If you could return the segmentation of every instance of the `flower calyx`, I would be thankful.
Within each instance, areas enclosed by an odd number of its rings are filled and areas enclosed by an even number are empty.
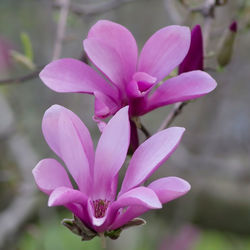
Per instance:
[[[91,229],[82,222],[78,217],[74,216],[73,219],[70,219],[66,218],[61,221],[62,225],[66,227],[73,233],[81,237],[82,241],[87,241],[92,239],[97,236],[101,236],[99,234]],[[125,229],[136,226],[145,225],[146,223],[145,219],[139,218],[135,218],[124,225],[118,229],[105,231],[104,234],[105,237],[109,237],[110,239],[114,240],[118,239],[122,231]]]

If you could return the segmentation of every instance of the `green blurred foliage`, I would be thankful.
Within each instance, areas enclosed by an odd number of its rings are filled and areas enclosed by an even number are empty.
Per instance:
[[[218,231],[203,231],[201,236],[194,249],[195,250],[249,250],[250,248],[250,239],[249,237],[243,238],[245,237],[240,237],[237,235],[229,233],[225,233]]]
[[[70,232],[62,226],[58,225],[58,221],[51,220],[51,222],[45,223],[39,226],[35,225],[30,225],[27,231],[25,232],[20,240],[20,245],[19,249],[22,250],[70,250],[68,249],[76,250],[81,249],[90,250],[94,250],[101,249],[100,239],[96,238],[90,241],[82,242],[80,238]]]
[[[33,61],[33,49],[30,37],[29,36],[26,32],[22,32],[20,35],[21,40],[23,48],[24,55],[31,61]]]

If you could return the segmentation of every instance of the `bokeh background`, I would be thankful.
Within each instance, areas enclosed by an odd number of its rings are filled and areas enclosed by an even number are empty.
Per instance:
[[[218,82],[218,88],[210,94],[185,106],[182,113],[172,125],[184,126],[187,130],[179,148],[169,160],[153,175],[152,180],[159,176],[178,176],[190,181],[192,190],[185,196],[164,206],[162,210],[149,212],[142,217],[149,222],[144,226],[124,231],[119,239],[115,241],[108,240],[108,249],[153,250],[240,250],[250,249],[250,119],[250,0],[228,0],[226,4],[216,8],[214,18],[211,22],[211,29],[206,58],[206,69]],[[0,0],[0,185],[0,250],[56,250],[101,249],[100,238],[88,242],[83,242],[60,224],[61,219],[72,216],[63,208],[47,208],[47,197],[37,190],[31,172],[38,161],[43,158],[55,157],[46,144],[41,133],[41,119],[46,109],[55,103],[63,105],[78,114],[89,129],[95,142],[100,134],[92,119],[93,107],[93,98],[87,95],[75,94],[58,94],[47,88],[37,77],[14,83],[2,80],[12,78],[18,78],[40,70],[40,67],[51,61],[54,53],[54,47],[60,14],[59,1],[39,0]],[[199,13],[192,13],[177,0],[71,0],[60,57],[70,57],[79,58],[83,55],[82,42],[91,26],[99,19],[108,19],[120,23],[130,29],[141,48],[146,40],[157,30],[167,25],[180,24],[192,27],[196,24],[204,25],[204,17]],[[232,61],[223,70],[219,70],[213,55],[223,34],[233,20],[237,20],[239,28],[234,46]],[[144,117],[141,120],[152,134],[157,129],[172,107],[157,109]],[[206,1],[187,1],[188,6],[198,6]]]

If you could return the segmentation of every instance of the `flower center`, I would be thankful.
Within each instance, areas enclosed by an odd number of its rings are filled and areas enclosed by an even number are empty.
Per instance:
[[[93,201],[94,214],[96,218],[101,218],[105,216],[105,213],[107,209],[110,202],[110,201],[98,199],[98,200]]]

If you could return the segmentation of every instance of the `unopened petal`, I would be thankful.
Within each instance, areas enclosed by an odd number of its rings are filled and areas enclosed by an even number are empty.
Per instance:
[[[200,25],[196,25],[192,30],[191,35],[191,42],[189,50],[186,56],[183,61],[179,66],[179,74],[186,72],[188,72],[194,70],[203,70],[204,53],[203,50],[203,39],[202,35],[201,26]]]

